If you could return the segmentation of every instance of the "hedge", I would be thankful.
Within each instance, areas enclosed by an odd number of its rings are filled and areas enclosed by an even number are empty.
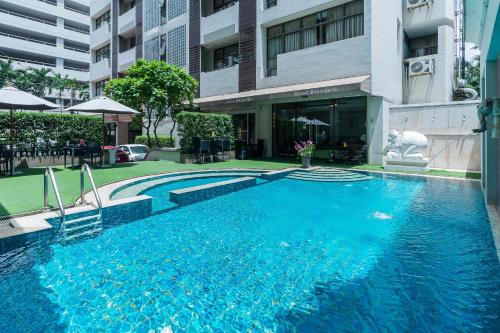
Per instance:
[[[183,150],[192,151],[193,147],[192,140],[193,137],[228,137],[232,143],[234,135],[232,118],[230,115],[222,114],[215,114],[195,112],[182,112],[177,115],[177,119],[179,126],[180,144]]]
[[[100,117],[92,116],[31,112],[16,112],[14,114],[14,140],[17,145],[29,145],[37,143],[37,139],[50,140],[56,141],[59,146],[64,146],[67,141],[72,140],[78,140],[82,139],[89,143],[100,143],[102,139],[102,121]],[[10,116],[9,112],[0,112],[0,142],[5,143],[9,143],[10,120]]]
[[[164,147],[168,147],[172,148],[175,147],[175,141],[174,139],[169,137],[170,136],[158,136],[158,141],[153,135],[151,138],[151,143],[152,147],[158,147],[162,148]],[[148,145],[148,140],[147,136],[143,135],[141,136],[137,136],[135,139],[135,144],[139,144]]]

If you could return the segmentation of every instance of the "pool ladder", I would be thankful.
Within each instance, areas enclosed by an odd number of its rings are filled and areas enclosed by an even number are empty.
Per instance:
[[[57,202],[61,217],[61,222],[57,233],[61,236],[63,243],[83,237],[93,235],[102,232],[102,202],[97,190],[90,167],[86,164],[83,164],[80,170],[80,203],[85,205],[85,174],[87,174],[96,200],[98,210],[98,214],[68,220],[65,211],[52,167],[47,167],[44,176],[44,209],[45,211],[49,210],[49,201],[48,194],[49,180],[52,185]]]

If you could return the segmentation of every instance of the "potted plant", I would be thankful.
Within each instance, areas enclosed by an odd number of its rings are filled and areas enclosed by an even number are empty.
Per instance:
[[[315,144],[311,141],[310,140],[306,142],[296,143],[294,147],[300,157],[301,157],[302,161],[302,167],[305,168],[309,168],[311,167],[310,163],[313,155],[316,149],[316,148]]]

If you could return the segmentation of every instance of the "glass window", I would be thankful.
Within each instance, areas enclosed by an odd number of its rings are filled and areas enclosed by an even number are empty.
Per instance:
[[[160,46],[159,53],[161,62],[162,61],[167,61],[166,53],[167,43],[167,35],[165,34],[160,37]]]
[[[266,0],[266,8],[270,8],[276,6],[277,4],[277,0]]]
[[[186,26],[184,25],[179,27],[172,30],[168,31],[168,62],[177,66],[182,67],[186,65]]]
[[[95,87],[95,94],[96,96],[100,96],[104,94],[104,92],[105,86],[108,81],[109,80],[104,80],[96,82]]]
[[[435,35],[431,35],[412,39],[409,41],[410,55],[411,58],[432,55],[438,53],[438,34],[433,34]]]
[[[364,7],[363,0],[356,0],[343,5],[337,6],[321,12],[275,26],[271,27],[267,29],[267,75],[272,76],[277,75],[277,55],[302,49],[336,41],[360,36],[364,34]]]
[[[147,60],[158,60],[159,58],[159,37],[154,37],[144,43],[144,58]]]
[[[257,143],[255,139],[255,113],[250,113],[246,114],[236,114],[232,115],[233,121],[234,136],[235,140],[242,140],[248,143],[255,144]]]
[[[160,5],[160,12],[161,20],[160,24],[163,25],[167,23],[167,0],[161,0]]]
[[[214,70],[220,69],[233,66],[239,63],[239,59],[238,44],[233,44],[228,46],[214,50]]]
[[[110,46],[109,44],[95,51],[95,63],[97,63],[103,60],[111,58],[110,57]]]
[[[95,30],[99,29],[99,28],[105,24],[108,24],[109,26],[110,20],[110,11],[108,10],[102,15],[100,17],[96,18],[95,25]]]
[[[168,19],[170,20],[183,14],[186,13],[187,9],[187,4],[186,0],[168,0]]]

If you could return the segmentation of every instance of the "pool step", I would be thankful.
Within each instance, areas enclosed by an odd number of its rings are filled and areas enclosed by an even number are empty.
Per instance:
[[[287,176],[287,178],[291,179],[307,181],[328,182],[349,182],[366,181],[374,178],[371,176],[345,170],[332,168],[322,168],[311,171],[302,170],[296,171]]]

